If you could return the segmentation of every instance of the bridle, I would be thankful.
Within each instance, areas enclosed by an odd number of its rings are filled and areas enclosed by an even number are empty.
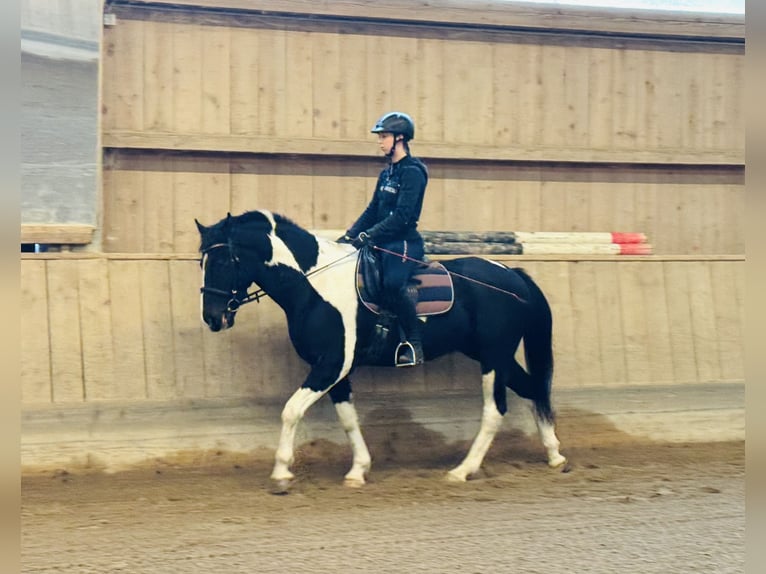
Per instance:
[[[234,287],[227,291],[215,288],[204,286],[200,288],[200,292],[229,298],[227,304],[226,312],[235,313],[243,305],[254,301],[259,303],[261,298],[268,295],[263,289],[259,289],[254,292],[246,293],[244,297],[240,298],[238,290]],[[239,272],[239,258],[236,253],[234,248],[230,240],[225,243],[217,243],[208,247],[201,252],[203,256],[215,249],[225,247],[229,249],[230,261],[235,265],[235,276],[233,284],[236,285]],[[307,277],[325,270],[345,259],[351,256],[356,256],[357,252],[353,251],[321,267],[315,269],[303,275]]]
[[[252,293],[246,293],[244,297],[240,298],[238,290],[234,286],[228,291],[210,287],[202,286],[199,292],[216,295],[228,298],[226,312],[235,314],[241,305],[254,301],[259,302],[261,297],[266,294],[261,288]],[[233,283],[236,287],[239,270],[239,258],[236,254],[230,242],[213,244],[202,251],[203,256],[207,255],[212,250],[223,247],[228,248],[231,262],[235,265],[235,277]]]

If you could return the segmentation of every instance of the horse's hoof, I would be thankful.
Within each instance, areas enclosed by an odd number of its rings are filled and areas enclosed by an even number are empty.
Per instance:
[[[364,479],[352,478],[345,478],[343,483],[345,487],[352,488],[359,488],[363,487],[366,483]]]
[[[285,495],[289,494],[289,490],[292,483],[290,479],[278,479],[280,480],[275,480],[272,484],[271,494],[276,495]]]
[[[467,478],[464,474],[460,473],[456,473],[455,471],[449,471],[445,477],[448,482],[457,483],[463,483],[467,482]]]
[[[568,463],[567,458],[559,454],[559,455],[551,458],[548,462],[549,467],[554,469],[562,467]]]

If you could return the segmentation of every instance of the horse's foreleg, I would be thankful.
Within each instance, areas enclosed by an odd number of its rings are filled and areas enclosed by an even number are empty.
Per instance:
[[[459,482],[464,482],[471,475],[478,471],[488,450],[501,426],[503,414],[499,410],[494,396],[495,380],[495,371],[491,371],[483,375],[482,379],[484,404],[480,429],[466,457],[461,464],[450,471],[447,476],[448,480]]]
[[[357,412],[352,402],[348,401],[343,401],[335,404],[336,411],[340,421],[348,437],[351,446],[353,459],[351,469],[345,476],[345,485],[353,487],[358,487],[365,484],[365,477],[369,471],[371,466],[371,457],[368,449],[360,430]]]
[[[545,418],[539,414],[533,402],[531,402],[530,407],[536,423],[539,435],[547,454],[548,464],[551,468],[556,468],[561,466],[567,462],[566,458],[560,454],[559,449],[560,443],[555,433],[555,428],[553,420]]]
[[[294,459],[294,442],[297,425],[309,407],[319,400],[325,394],[320,391],[315,391],[308,388],[302,387],[293,394],[284,406],[281,417],[282,421],[282,427],[275,459],[275,465],[270,478],[277,482],[279,488],[286,488],[294,477],[289,468]]]

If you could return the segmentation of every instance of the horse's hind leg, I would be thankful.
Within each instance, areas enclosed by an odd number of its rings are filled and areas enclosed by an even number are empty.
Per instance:
[[[559,453],[560,442],[556,436],[553,416],[545,416],[540,413],[534,402],[530,402],[529,405],[535,420],[540,438],[546,451],[548,460],[548,465],[552,468],[556,468],[565,464],[568,459]]]
[[[467,455],[460,465],[448,472],[447,479],[451,481],[460,482],[466,481],[469,476],[477,472],[481,466],[485,456],[502,424],[502,417],[505,411],[505,389],[502,385],[499,390],[502,392],[502,396],[496,394],[496,371],[490,371],[482,375],[483,397],[483,409],[480,429]],[[500,398],[501,404],[497,403],[496,396]]]
[[[365,478],[371,468],[371,458],[366,444],[362,435],[355,406],[351,400],[351,387],[350,382],[347,377],[330,390],[330,396],[335,406],[338,417],[348,437],[352,451],[352,467],[345,476],[345,486],[358,487],[365,484]]]

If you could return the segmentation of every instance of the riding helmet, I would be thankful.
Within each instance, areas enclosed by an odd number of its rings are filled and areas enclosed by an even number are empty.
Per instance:
[[[371,133],[381,133],[386,132],[396,135],[400,134],[404,136],[404,140],[407,141],[414,138],[415,125],[412,119],[408,114],[401,112],[389,112],[381,117],[376,123],[374,127],[371,129]]]

